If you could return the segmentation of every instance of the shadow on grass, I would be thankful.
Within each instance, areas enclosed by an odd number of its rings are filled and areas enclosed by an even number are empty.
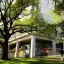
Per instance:
[[[35,59],[23,58],[18,58],[16,59],[12,59],[7,61],[1,60],[0,59],[0,64],[64,64],[64,62],[57,61],[49,60],[45,60]]]

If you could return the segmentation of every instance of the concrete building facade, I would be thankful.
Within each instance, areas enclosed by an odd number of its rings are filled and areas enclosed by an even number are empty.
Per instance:
[[[44,38],[39,36],[29,35],[28,33],[22,34],[17,33],[15,34],[10,38],[9,43],[9,57],[30,57],[30,58],[38,56],[49,55],[56,55],[60,53],[59,51],[63,45],[63,49],[64,47],[64,42],[60,47],[60,44],[58,44],[54,41],[47,38]]]

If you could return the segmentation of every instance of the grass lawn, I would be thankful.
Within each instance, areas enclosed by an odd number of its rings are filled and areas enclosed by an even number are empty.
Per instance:
[[[64,64],[64,61],[60,61],[50,60],[44,60],[37,58],[31,58],[33,59],[27,58],[14,58],[16,59],[7,60],[9,61],[0,60],[0,64]]]

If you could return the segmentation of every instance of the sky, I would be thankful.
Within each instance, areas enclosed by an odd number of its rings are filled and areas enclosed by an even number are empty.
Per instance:
[[[45,20],[47,20],[49,22],[53,21],[52,20],[52,18],[50,16],[48,11],[53,9],[54,7],[53,0],[41,0],[40,3],[40,11]]]

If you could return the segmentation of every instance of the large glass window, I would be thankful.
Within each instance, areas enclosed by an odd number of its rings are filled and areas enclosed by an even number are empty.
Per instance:
[[[63,43],[60,42],[56,44],[56,48],[59,49],[63,49]]]
[[[43,53],[46,52],[46,50],[48,50],[52,48],[52,42],[51,41],[41,40],[36,40],[36,56],[40,56],[39,55],[41,56],[45,54],[46,56],[46,53]]]

